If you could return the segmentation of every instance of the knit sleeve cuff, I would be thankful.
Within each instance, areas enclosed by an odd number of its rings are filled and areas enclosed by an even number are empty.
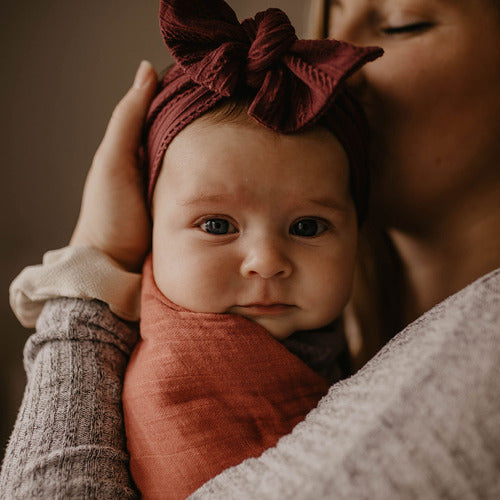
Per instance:
[[[14,313],[23,326],[33,328],[47,300],[61,297],[78,298],[89,300],[97,299],[107,304],[112,312],[121,318],[130,321],[138,321],[140,317],[140,302],[141,274],[133,273],[126,271],[104,253],[92,247],[75,247],[70,246],[60,249],[44,253],[42,265],[28,266],[15,278],[10,287],[10,304]]]

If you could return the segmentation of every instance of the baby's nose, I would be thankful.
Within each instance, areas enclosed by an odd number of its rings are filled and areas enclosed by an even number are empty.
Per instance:
[[[293,268],[292,263],[287,254],[286,243],[279,241],[279,238],[264,238],[248,243],[245,249],[245,255],[241,264],[240,271],[241,275],[246,278],[257,277],[268,279],[276,277],[282,278],[286,278],[290,276]]]

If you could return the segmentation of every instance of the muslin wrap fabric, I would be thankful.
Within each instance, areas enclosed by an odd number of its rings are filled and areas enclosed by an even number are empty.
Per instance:
[[[294,428],[329,390],[329,383],[313,371],[259,325],[240,316],[229,314],[193,313],[177,306],[168,300],[155,285],[152,268],[152,259],[148,257],[143,272],[141,338],[131,357],[124,381],[123,406],[132,477],[144,498],[184,498],[217,474],[247,458],[258,456]]]

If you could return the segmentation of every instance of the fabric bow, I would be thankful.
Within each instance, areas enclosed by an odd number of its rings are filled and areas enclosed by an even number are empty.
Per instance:
[[[147,167],[147,197],[150,204],[166,149],[174,137],[187,125],[225,100],[232,99],[248,102],[248,114],[263,125],[279,133],[293,133],[315,123],[319,120],[334,133],[345,149],[350,162],[352,195],[358,211],[358,221],[362,220],[367,207],[368,175],[366,167],[367,137],[366,119],[360,106],[345,89],[344,81],[364,64],[377,58],[383,53],[382,49],[374,47],[359,47],[337,40],[298,40],[294,29],[285,13],[278,9],[270,9],[240,23],[232,9],[222,0],[162,0],[160,6],[160,25],[164,40],[177,62],[164,76],[148,113],[145,130],[145,163]]]
[[[341,83],[365,63],[380,56],[383,50],[372,47],[358,47],[337,40],[298,40],[295,30],[286,14],[279,9],[271,8],[239,23],[235,13],[224,0],[162,0],[160,8],[160,25],[164,40],[179,65],[190,78],[199,85],[224,97],[234,97],[245,85],[256,93],[249,107],[248,114],[267,127],[283,133],[292,133],[318,120],[334,99]]]

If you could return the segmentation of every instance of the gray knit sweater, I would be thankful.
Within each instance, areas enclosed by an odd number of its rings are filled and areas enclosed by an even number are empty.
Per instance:
[[[288,436],[257,459],[251,459],[222,473],[193,494],[194,499],[284,499],[368,498],[372,499],[413,498],[500,499],[500,269],[489,274],[441,303],[397,335],[376,357],[354,376],[334,385],[318,407]],[[0,479],[0,498],[133,498],[137,496],[129,475],[120,400],[122,379],[128,357],[137,337],[135,330],[112,315],[103,303],[59,298],[46,305],[37,325],[37,331],[26,344],[25,359],[28,381],[24,398],[7,450]]]

